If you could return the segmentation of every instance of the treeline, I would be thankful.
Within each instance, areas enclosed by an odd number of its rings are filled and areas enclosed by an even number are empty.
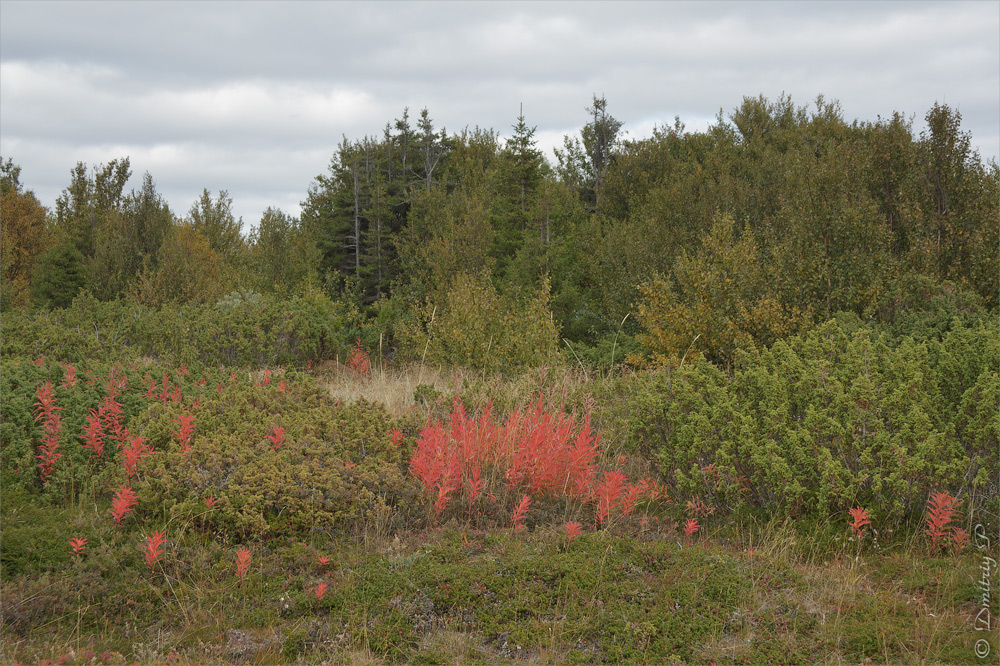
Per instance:
[[[796,107],[790,99],[746,98],[727,118],[721,114],[705,132],[687,132],[679,119],[642,140],[626,140],[605,99],[594,97],[581,136],[567,138],[553,165],[545,160],[522,113],[506,140],[492,129],[438,130],[426,109],[413,122],[406,110],[378,136],[343,141],[308,189],[299,220],[272,207],[245,237],[226,192],[204,193],[183,218],[171,211],[147,173],[140,188],[127,193],[128,157],[91,169],[79,163],[53,212],[46,210],[19,180],[19,168],[9,159],[2,163],[3,307],[62,308],[84,291],[103,301],[122,299],[149,308],[218,303],[221,299],[318,294],[358,310],[363,334],[411,356],[495,368],[548,363],[567,353],[572,362],[672,364],[700,355],[729,368],[740,349],[764,348],[844,312],[891,329],[945,297],[956,314],[995,313],[998,303],[1000,167],[981,162],[956,110],[936,103],[924,116],[928,128],[918,135],[902,113],[871,121],[846,121],[838,105],[819,98],[811,108]]]

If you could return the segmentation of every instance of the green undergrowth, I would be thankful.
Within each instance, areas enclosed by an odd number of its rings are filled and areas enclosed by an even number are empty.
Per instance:
[[[884,554],[856,550],[849,543],[821,558],[797,554],[792,535],[774,524],[750,550],[723,530],[695,542],[657,531],[586,533],[567,545],[562,530],[479,532],[456,525],[369,541],[330,534],[226,543],[194,529],[170,535],[163,562],[148,570],[138,540],[109,526],[99,529],[78,561],[40,546],[33,574],[2,578],[3,652],[8,663],[63,659],[63,663],[431,663],[861,663],[970,663],[976,637],[970,618],[979,604],[977,556],[938,558],[899,550]],[[75,516],[4,513],[18,538],[31,534],[28,522],[48,528],[68,519],[77,526],[93,521],[82,507]],[[237,546],[252,551],[252,566],[242,583],[234,573]],[[321,600],[315,594],[319,582],[328,586]]]

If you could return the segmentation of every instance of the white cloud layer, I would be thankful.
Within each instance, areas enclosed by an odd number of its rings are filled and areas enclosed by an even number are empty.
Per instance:
[[[679,116],[690,130],[703,130],[721,109],[727,114],[746,96],[789,94],[797,105],[808,105],[820,94],[839,101],[848,120],[870,120],[899,111],[913,117],[919,133],[925,112],[938,100],[959,109],[976,147],[987,160],[1000,155],[1000,3],[967,2],[457,3],[186,2],[154,3],[88,2],[40,3],[6,0],[0,4],[0,152],[22,166],[22,179],[49,206],[68,183],[70,170],[78,160],[93,165],[128,154],[136,177],[148,170],[176,213],[184,214],[204,188],[228,190],[248,228],[270,204],[296,214],[314,176],[324,172],[340,138],[377,134],[407,106],[413,118],[426,106],[437,124],[454,131],[477,125],[508,134],[521,105],[547,155],[586,121],[584,110],[594,93],[602,94],[633,139]]]

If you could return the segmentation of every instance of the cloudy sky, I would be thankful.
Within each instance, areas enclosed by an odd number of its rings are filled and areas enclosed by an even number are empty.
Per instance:
[[[0,4],[0,154],[22,166],[22,181],[49,207],[69,182],[70,169],[80,160],[92,166],[127,154],[131,159],[134,187],[148,170],[176,214],[185,215],[203,188],[228,190],[247,231],[268,205],[296,214],[313,178],[324,172],[342,135],[354,139],[377,133],[408,106],[413,117],[426,106],[437,126],[453,131],[477,125],[508,133],[520,106],[546,152],[583,126],[593,93],[606,95],[609,109],[633,139],[647,136],[655,124],[671,123],[676,115],[692,130],[704,130],[720,110],[728,114],[747,96],[789,94],[797,105],[808,105],[820,94],[839,101],[847,119],[875,120],[898,111],[914,117],[915,132],[924,128],[923,115],[937,100],[958,109],[984,161],[1000,155],[1000,2],[639,2],[472,3],[196,2],[47,2],[4,0]]]

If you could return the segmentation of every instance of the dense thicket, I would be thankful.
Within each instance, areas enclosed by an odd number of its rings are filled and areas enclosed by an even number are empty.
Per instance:
[[[651,371],[642,408],[636,436],[680,496],[703,486],[723,504],[744,501],[771,507],[842,506],[863,499],[892,516],[908,512],[937,483],[961,492],[997,493],[980,478],[983,469],[996,473],[997,339],[1000,166],[980,160],[956,110],[937,103],[923,116],[927,128],[917,134],[907,116],[848,121],[835,101],[799,108],[788,98],[749,97],[703,132],[688,132],[679,119],[641,140],[626,140],[607,100],[594,97],[579,137],[567,137],[553,164],[546,161],[522,112],[504,139],[493,129],[439,130],[425,108],[414,122],[406,109],[377,136],[343,140],[308,189],[298,220],[272,207],[245,237],[227,192],[203,192],[184,219],[174,215],[148,174],[131,194],[124,189],[131,173],[127,156],[91,169],[78,163],[54,211],[46,211],[23,185],[16,164],[0,161],[3,232],[3,356],[10,358],[49,356],[68,361],[132,353],[175,364],[298,365],[342,354],[358,337],[387,356],[500,370],[565,363],[606,368],[624,363]],[[701,470],[720,475],[713,490]]]
[[[559,334],[585,355],[609,337],[638,337],[645,355],[661,362],[691,352],[728,365],[739,347],[768,344],[848,310],[866,320],[885,320],[920,293],[901,293],[899,285],[945,284],[977,294],[988,310],[997,307],[999,166],[981,162],[956,110],[937,104],[925,114],[926,129],[918,134],[904,115],[848,123],[837,104],[818,98],[812,108],[796,107],[790,99],[748,98],[704,132],[687,133],[679,119],[642,140],[624,140],[606,99],[595,97],[580,137],[568,137],[553,166],[544,159],[522,113],[504,140],[495,131],[476,128],[449,135],[423,109],[414,123],[406,110],[378,136],[340,142],[327,169],[309,186],[300,220],[270,208],[249,236],[241,238],[227,192],[203,193],[184,219],[175,218],[147,173],[138,191],[123,191],[131,172],[128,157],[90,169],[79,163],[48,221],[9,158],[3,169],[5,308],[24,303],[31,292],[37,305],[65,306],[81,288],[104,300],[125,296],[148,305],[214,302],[232,290],[292,294],[317,283],[331,298],[395,313],[393,319],[431,322],[422,312],[448,309],[456,281],[489,278],[506,308],[522,308],[547,284],[547,305]]]

